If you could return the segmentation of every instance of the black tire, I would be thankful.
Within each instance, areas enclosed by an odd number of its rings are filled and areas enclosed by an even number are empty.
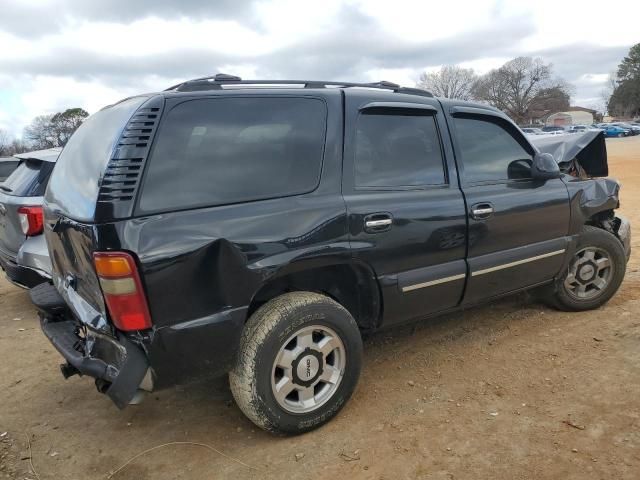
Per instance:
[[[626,269],[626,256],[621,242],[612,234],[602,229],[591,226],[584,226],[578,240],[574,257],[570,261],[569,267],[557,280],[551,302],[556,308],[566,311],[582,311],[595,309],[606,303],[617,291],[624,278]],[[584,251],[598,250],[609,259],[612,271],[608,274],[608,279],[601,289],[592,288],[589,298],[577,298],[575,293],[566,283],[574,264],[579,261],[579,255],[584,255]],[[578,279],[573,284],[578,285]]]
[[[362,364],[362,340],[357,324],[349,312],[339,304],[326,296],[309,292],[291,292],[272,299],[256,311],[248,321],[242,336],[236,364],[229,375],[231,390],[240,409],[256,425],[270,432],[294,434],[302,433],[316,428],[333,418],[350,398],[357,384]],[[343,373],[336,382],[326,400],[311,411],[301,413],[289,411],[282,404],[292,400],[277,399],[272,384],[277,374],[276,358],[287,345],[291,345],[290,338],[300,332],[309,330],[318,326],[336,334],[341,343],[336,353],[344,349],[344,357],[332,357],[341,359]],[[319,354],[325,363],[319,363],[318,375],[327,369],[330,354],[325,357],[319,351],[311,352],[307,347],[303,353],[299,353],[296,358],[298,369],[292,367],[288,372],[298,371],[304,360],[308,366],[311,353]],[[299,388],[300,377],[292,376],[292,384]],[[320,376],[308,377],[310,383],[314,378],[319,381]],[[321,380],[313,389],[319,386],[326,388]],[[293,342],[297,350],[298,336]],[[293,394],[295,398],[298,394],[297,390]],[[314,330],[313,335],[319,333]]]

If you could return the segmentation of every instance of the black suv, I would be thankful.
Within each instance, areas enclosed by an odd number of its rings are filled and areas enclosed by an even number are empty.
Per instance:
[[[295,433],[312,429],[331,419],[350,398],[361,369],[362,333],[466,307],[524,289],[541,286],[547,299],[562,309],[577,311],[599,307],[617,291],[625,273],[630,231],[627,222],[615,216],[619,186],[615,181],[562,174],[552,156],[540,153],[505,114],[484,105],[434,98],[430,93],[386,83],[368,84],[292,81],[247,81],[220,75],[186,82],[159,93],[128,98],[91,116],[71,138],[56,164],[45,198],[45,233],[52,259],[55,288],[46,284],[32,290],[32,298],[41,313],[43,331],[67,361],[61,368],[65,377],[76,374],[94,376],[99,391],[107,394],[119,408],[140,400],[141,392],[193,379],[229,373],[231,388],[239,407],[255,423],[266,430]]]

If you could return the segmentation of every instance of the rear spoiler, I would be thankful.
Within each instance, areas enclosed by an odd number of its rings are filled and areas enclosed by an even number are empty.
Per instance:
[[[35,160],[55,163],[57,160],[62,150],[62,147],[56,147],[54,148],[46,149],[23,153],[15,154],[14,157],[21,160]]]
[[[604,133],[601,131],[589,130],[583,133],[547,136],[530,136],[528,140],[542,153],[550,153],[560,165],[569,163],[575,160],[589,177],[603,177],[608,176],[608,166],[606,146]]]

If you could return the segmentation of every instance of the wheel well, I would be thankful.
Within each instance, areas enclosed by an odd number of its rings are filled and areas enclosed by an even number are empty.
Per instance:
[[[618,222],[616,220],[615,214],[613,210],[609,209],[597,213],[588,218],[585,223],[586,225],[590,225],[607,231],[612,234],[617,235],[617,230],[619,226]]]
[[[377,283],[372,273],[365,268],[346,264],[340,264],[294,272],[272,279],[262,286],[254,296],[250,304],[247,314],[247,319],[262,305],[274,298],[285,293],[296,291],[309,291],[323,294],[328,296],[339,303],[349,311],[361,329],[369,331],[378,325],[381,307],[380,296]]]

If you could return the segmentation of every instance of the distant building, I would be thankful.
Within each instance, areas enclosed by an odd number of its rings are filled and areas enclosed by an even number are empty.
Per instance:
[[[554,113],[548,116],[545,122],[547,126],[560,126],[584,124],[588,125],[601,120],[601,116],[594,110],[582,107],[579,107],[570,107],[567,111]]]

